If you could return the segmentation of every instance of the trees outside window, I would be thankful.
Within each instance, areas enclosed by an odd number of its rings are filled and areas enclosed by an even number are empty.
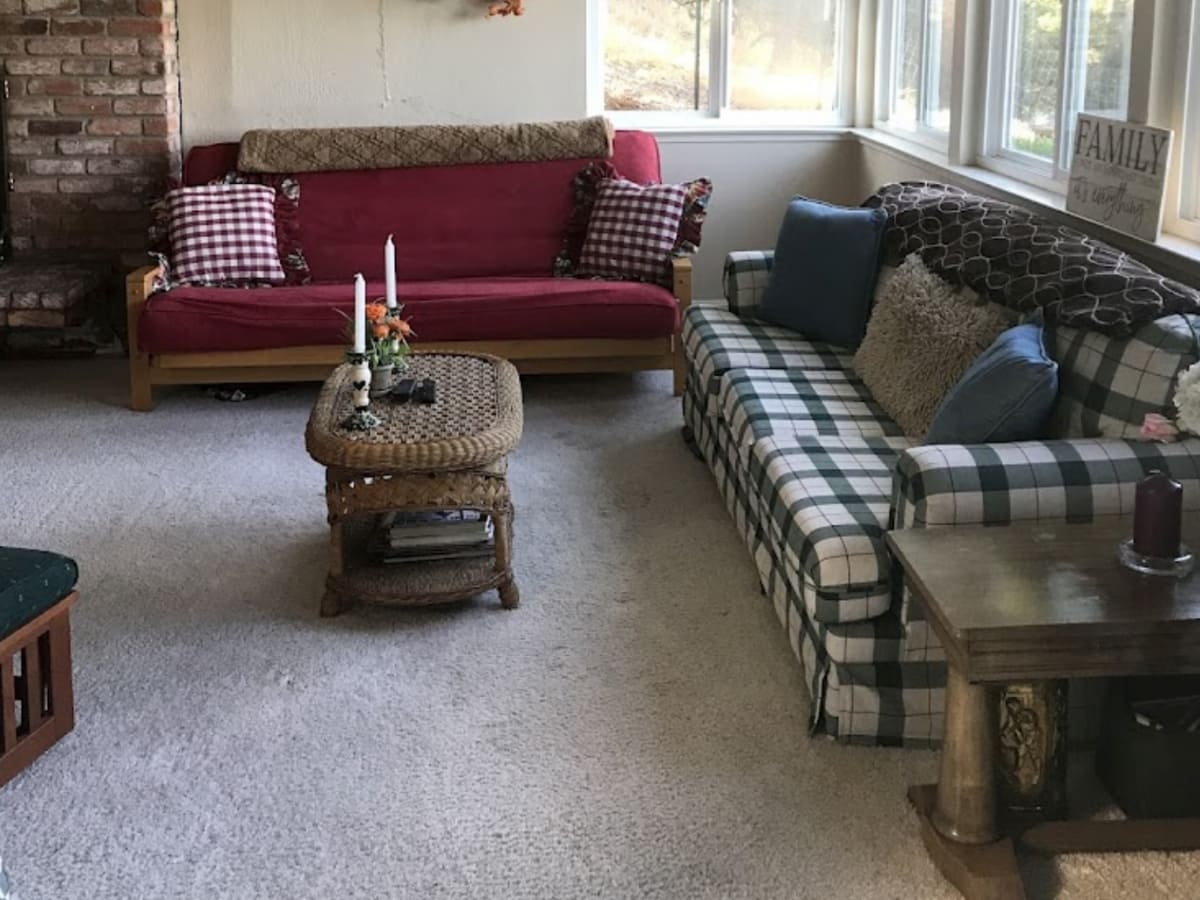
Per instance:
[[[1127,110],[1130,76],[1134,0],[997,0],[993,8],[992,72],[994,108],[991,125],[994,131],[993,151],[1028,162],[1039,163],[1056,176],[1064,175],[1070,161],[1070,143],[1079,111],[1123,119]]]
[[[606,110],[674,112],[719,117],[741,112],[756,113],[782,112],[808,114],[832,120],[837,114],[842,77],[843,0],[604,0],[604,92]]]
[[[886,0],[880,9],[877,62],[878,68],[877,95],[880,101],[877,118],[889,127],[919,134],[931,133],[943,142],[950,126],[950,97],[953,75],[953,50],[957,5],[955,0]]]

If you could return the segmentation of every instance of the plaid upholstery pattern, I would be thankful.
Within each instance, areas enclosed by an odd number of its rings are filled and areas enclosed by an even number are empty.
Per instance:
[[[894,527],[907,528],[946,525],[1006,525],[1021,521],[1089,522],[1097,516],[1132,514],[1136,483],[1153,469],[1165,470],[1184,485],[1184,509],[1200,511],[1200,439],[1192,438],[1170,445],[1093,439],[982,445],[937,445],[912,448],[899,456],[893,493]]]
[[[850,368],[852,354],[824,343],[810,341],[785,328],[745,321],[730,312],[715,306],[693,303],[684,315],[681,338],[689,364],[706,399],[705,411],[712,416],[717,414],[716,398],[719,388],[718,377],[731,369],[794,370],[837,370]]]
[[[727,255],[723,273],[724,291],[729,310],[738,317],[754,318],[757,314],[762,296],[767,286],[774,258],[773,251],[736,251]]]
[[[717,486],[756,564],[764,592],[772,603],[794,653],[803,666],[811,699],[811,730],[829,735],[844,744],[930,746],[939,742],[942,734],[945,672],[943,650],[927,624],[921,620],[903,622],[895,606],[882,616],[864,621],[831,624],[815,621],[806,611],[805,603],[791,587],[758,527],[757,501],[747,487],[746,464],[730,451],[731,438],[723,420],[704,415],[693,372],[684,393],[685,420],[717,479]],[[1101,698],[1077,698],[1077,684],[1072,683],[1071,734],[1084,737],[1097,733]]]
[[[842,370],[761,370],[733,369],[720,378],[717,405],[721,418],[728,424],[736,444],[748,445],[763,437],[815,434],[877,436],[900,436],[902,431],[874,400],[861,380],[851,372]]]
[[[821,435],[782,440],[768,437],[753,444],[748,462],[751,485],[762,506],[762,530],[768,543],[775,548],[791,588],[802,597],[807,613],[816,620],[828,623],[858,621],[882,615],[891,607],[891,562],[883,540],[889,516],[893,471],[897,455],[909,445],[905,437],[864,437]]]
[[[275,214],[275,190],[264,185],[233,184],[176,188],[168,194],[173,275],[176,281],[188,284],[202,284],[218,282],[255,282],[282,283],[287,279],[279,261]]]
[[[579,274],[585,276],[616,277],[655,282],[662,281],[679,233],[686,194],[685,187],[678,185],[640,185],[620,179],[605,179],[600,182],[580,257]]]
[[[1180,314],[1168,316],[1145,325],[1127,339],[1116,338],[1097,332],[1060,327],[1047,331],[1047,347],[1060,365],[1060,395],[1053,414],[1051,433],[1060,438],[1136,438],[1146,413],[1170,414],[1178,374],[1199,359],[1200,317]]]
[[[755,441],[748,450],[735,438],[725,414],[710,413],[710,383],[726,391],[727,381],[745,374],[752,383],[771,373],[789,379],[796,373],[727,371],[724,376],[701,376],[694,364],[689,369],[683,400],[684,416],[738,530],[749,549],[763,587],[803,668],[811,699],[811,728],[844,743],[925,746],[940,742],[943,726],[945,654],[928,624],[909,610],[908,589],[896,583],[877,542],[863,559],[888,576],[862,593],[823,593],[801,564],[804,548],[820,557],[816,542],[805,546],[793,522],[785,542],[772,514],[787,509],[786,492],[803,508],[807,488],[799,487],[806,470],[819,490],[848,496],[831,484],[843,477],[869,498],[860,506],[866,525],[881,537],[892,490],[892,503],[909,511],[899,520],[908,527],[955,523],[956,513],[973,522],[969,512],[983,506],[993,513],[1014,509],[993,497],[985,502],[963,499],[982,484],[992,492],[1003,490],[1005,482],[982,456],[976,467],[973,454],[1000,450],[995,466],[1003,470],[1016,465],[1013,445],[972,448],[920,447],[905,449],[902,439],[848,435],[776,436]],[[1104,481],[1099,469],[1109,464],[1111,478],[1132,485],[1146,467],[1166,468],[1179,478],[1200,459],[1200,439],[1175,445],[1119,444],[1112,442],[1048,442],[1079,449],[1074,457],[1061,450],[1062,466],[1038,466],[1037,484],[1053,494],[1052,479],[1076,485],[1081,477]],[[1097,732],[1101,703],[1096,682],[1072,682],[1071,734],[1086,737]],[[1111,494],[1102,487],[1090,504],[1094,515],[1131,509],[1132,493],[1122,488]],[[1047,498],[1025,497],[1016,512],[1047,515],[1054,504]],[[789,483],[776,494],[762,463],[774,453],[780,480]],[[980,474],[947,474],[947,458]],[[832,562],[837,544],[820,542]],[[1200,499],[1200,490],[1189,484],[1184,495]],[[1070,507],[1079,508],[1080,497],[1072,488]],[[743,335],[755,325],[740,322]],[[835,495],[830,510],[842,502]]]

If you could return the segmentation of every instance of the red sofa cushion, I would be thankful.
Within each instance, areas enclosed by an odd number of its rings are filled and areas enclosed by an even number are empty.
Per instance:
[[[400,283],[399,293],[417,334],[415,343],[445,341],[598,338],[633,339],[674,335],[678,324],[677,302],[668,290],[651,284],[533,277],[502,277]],[[232,351],[343,343],[346,318],[353,310],[353,292],[348,284],[314,284],[303,286],[248,289],[184,287],[150,297],[140,318],[139,341],[142,351],[153,353]],[[378,281],[369,284],[368,297],[382,296],[383,284]]]
[[[299,174],[301,241],[315,282],[348,282],[357,271],[374,280],[383,276],[383,244],[389,232],[395,234],[399,277],[415,281],[502,275],[543,275],[551,273],[573,205],[572,179],[591,159],[576,159],[529,163],[444,166]],[[624,177],[644,184],[661,181],[658,144],[649,133],[617,132],[611,162]],[[236,144],[193,148],[185,165],[185,183],[199,185],[236,167]]]

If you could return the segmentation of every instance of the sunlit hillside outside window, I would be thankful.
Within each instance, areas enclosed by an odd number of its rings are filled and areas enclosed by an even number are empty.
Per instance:
[[[732,0],[728,30],[718,27],[719,59],[727,59],[726,97],[712,98],[713,23],[714,5],[710,0],[607,0],[604,34],[605,102],[608,110],[708,112],[717,109],[752,111],[832,111],[836,106],[838,86],[838,40],[842,4],[836,0]]]

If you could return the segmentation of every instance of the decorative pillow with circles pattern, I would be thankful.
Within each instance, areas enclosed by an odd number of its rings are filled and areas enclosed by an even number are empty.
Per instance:
[[[884,250],[889,259],[900,259],[916,251],[931,270],[954,283],[963,284],[996,301],[1024,313],[1043,310],[1047,322],[1124,337],[1162,316],[1177,313],[1200,313],[1200,291],[1166,278],[1112,246],[1069,227],[1052,223],[1024,208],[942,184],[921,181],[885,184],[862,205],[886,210],[888,219]]]

